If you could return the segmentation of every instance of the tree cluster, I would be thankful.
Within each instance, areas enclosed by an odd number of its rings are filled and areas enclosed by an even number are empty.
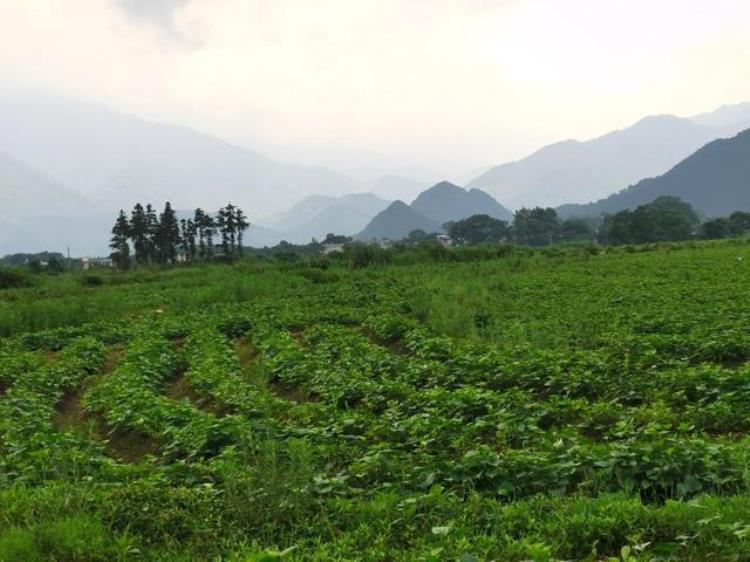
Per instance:
[[[218,256],[232,260],[241,254],[243,237],[250,224],[242,210],[231,203],[221,209],[213,216],[199,208],[195,210],[191,218],[179,219],[168,201],[159,215],[150,203],[144,208],[139,202],[134,206],[129,217],[121,210],[112,229],[111,248],[111,259],[118,268],[125,269],[131,265],[131,258],[137,265],[165,265],[175,263],[179,254],[187,261],[209,261]]]
[[[484,215],[476,215],[460,221],[446,223],[444,227],[451,238],[459,245],[473,245],[506,241],[528,246],[543,246],[557,242],[588,241],[596,240],[601,243],[615,245],[687,240],[699,236],[706,239],[722,238],[750,233],[750,212],[738,211],[727,217],[714,218],[701,223],[697,213],[690,204],[675,196],[660,196],[651,202],[637,207],[633,210],[625,210],[596,219],[571,218],[561,221],[553,208],[522,208],[515,213],[512,224]],[[416,236],[417,232],[410,234],[410,239]]]
[[[674,196],[660,196],[650,203],[639,206],[633,210],[624,210],[612,215],[604,216],[598,239],[603,243],[610,244],[623,244],[686,240],[693,235],[699,222],[698,216],[691,205]]]
[[[587,220],[575,218],[560,221],[555,210],[551,208],[522,208],[515,213],[512,224],[486,215],[475,215],[462,220],[446,223],[444,227],[449,236],[458,244],[465,245],[511,241],[521,245],[542,246],[561,241],[590,240],[594,234],[593,226]]]
[[[712,239],[725,238],[735,236],[740,236],[750,232],[750,212],[741,211],[737,211],[726,217],[720,217],[707,220],[701,226],[701,236],[706,239]]]

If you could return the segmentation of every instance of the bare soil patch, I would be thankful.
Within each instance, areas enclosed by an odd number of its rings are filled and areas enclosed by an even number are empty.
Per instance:
[[[56,412],[52,421],[54,426],[59,429],[68,430],[79,428],[85,424],[87,416],[82,403],[82,392],[79,390],[70,393],[66,393],[56,407]]]
[[[148,455],[158,455],[160,448],[160,443],[155,439],[138,432],[113,432],[107,436],[106,450],[110,456],[124,463],[132,464],[140,462]]]

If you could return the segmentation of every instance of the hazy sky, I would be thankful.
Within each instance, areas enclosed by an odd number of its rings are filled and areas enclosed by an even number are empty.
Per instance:
[[[657,113],[694,114],[723,104],[750,100],[750,2],[744,0],[101,0],[0,0],[0,83],[22,85],[103,104],[152,119],[188,125],[282,159],[295,159],[367,173],[391,170],[432,179],[445,175],[460,179],[473,169],[519,157],[546,143],[570,137],[587,138],[631,123],[645,115]]]

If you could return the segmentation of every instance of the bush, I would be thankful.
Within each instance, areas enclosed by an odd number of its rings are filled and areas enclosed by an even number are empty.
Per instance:
[[[30,276],[21,271],[8,268],[0,268],[0,289],[4,289],[24,287],[32,286],[33,282]]]
[[[104,284],[104,280],[101,276],[93,274],[86,274],[81,279],[81,284],[85,287],[96,287],[100,286]]]

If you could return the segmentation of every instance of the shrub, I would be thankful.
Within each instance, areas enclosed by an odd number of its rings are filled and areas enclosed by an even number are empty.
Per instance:
[[[85,287],[96,287],[100,286],[104,284],[104,280],[101,276],[93,274],[85,274],[81,279],[81,284]]]
[[[30,276],[21,271],[8,268],[0,268],[0,289],[4,289],[24,287],[32,286],[33,282]]]

